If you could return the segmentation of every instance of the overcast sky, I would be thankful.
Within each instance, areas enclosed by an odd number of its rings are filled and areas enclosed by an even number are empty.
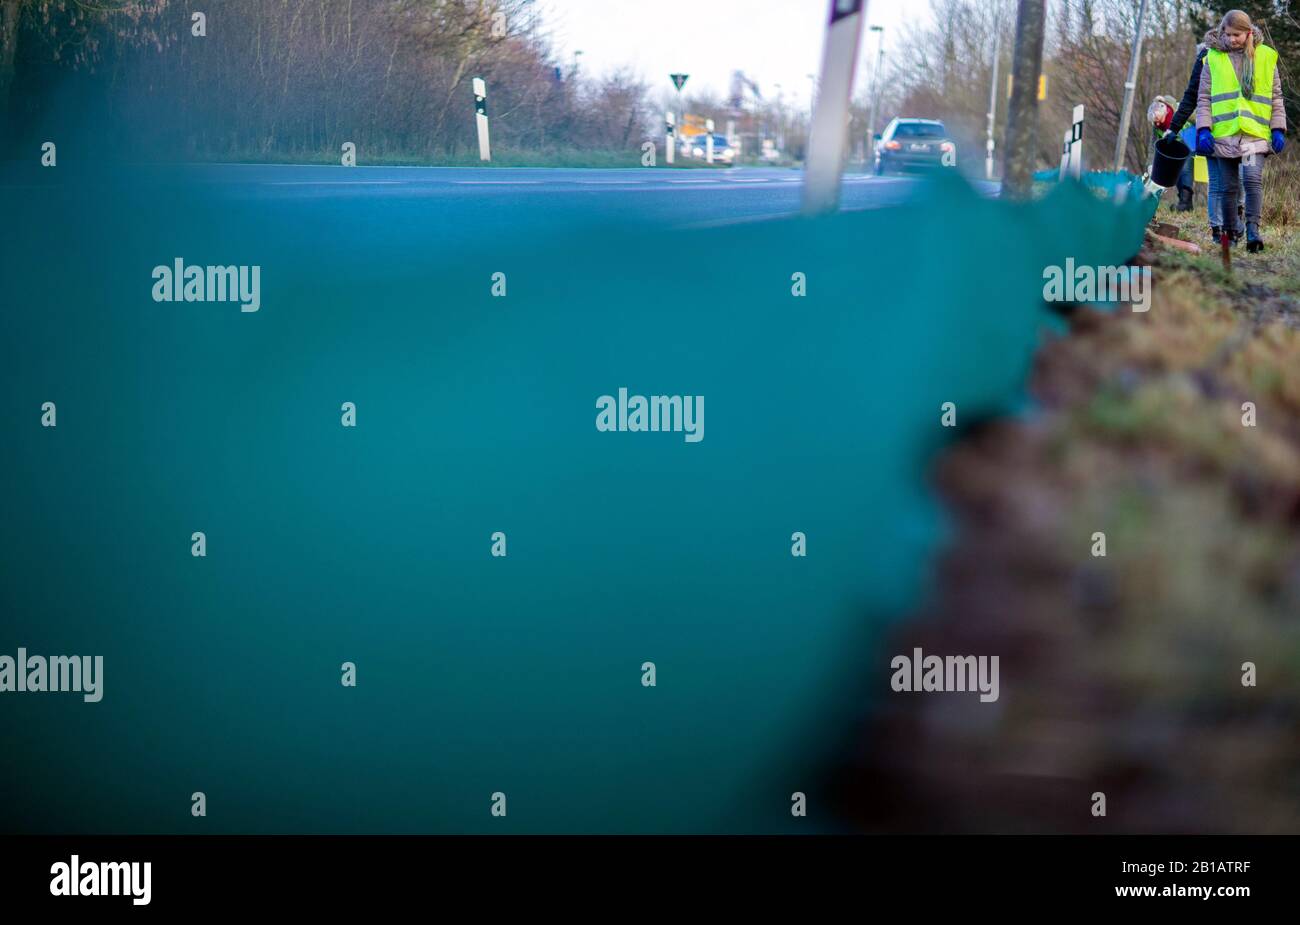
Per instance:
[[[829,0],[537,0],[562,61],[568,68],[575,50],[582,50],[578,65],[589,74],[601,74],[622,66],[630,66],[655,89],[672,89],[669,72],[689,73],[686,92],[708,88],[724,99],[729,90],[732,70],[740,69],[757,82],[765,97],[775,97],[778,83],[786,99],[807,103],[810,90],[809,74],[818,72],[829,7]],[[867,0],[867,24],[883,25],[887,56],[903,24],[927,15],[928,4],[921,0]],[[876,53],[877,35],[864,30],[858,74],[859,88],[865,88]]]

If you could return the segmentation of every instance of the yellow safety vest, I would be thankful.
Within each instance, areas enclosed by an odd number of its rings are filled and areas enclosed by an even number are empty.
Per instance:
[[[1273,83],[1278,54],[1271,46],[1261,45],[1254,50],[1254,85],[1248,96],[1243,92],[1229,54],[1216,49],[1208,50],[1204,63],[1210,68],[1211,85],[1210,90],[1212,133],[1215,138],[1244,134],[1266,139],[1270,137]]]

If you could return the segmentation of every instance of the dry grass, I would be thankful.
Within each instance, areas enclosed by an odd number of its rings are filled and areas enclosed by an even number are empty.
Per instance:
[[[1300,156],[1293,151],[1286,151],[1282,156],[1269,158],[1264,171],[1264,203],[1263,218],[1265,223],[1276,226],[1280,231],[1300,225]]]

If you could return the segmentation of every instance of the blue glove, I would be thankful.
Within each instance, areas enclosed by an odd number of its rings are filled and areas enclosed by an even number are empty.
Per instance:
[[[1214,143],[1211,129],[1207,127],[1197,129],[1196,152],[1201,155],[1212,156],[1214,151]]]
[[[1285,146],[1285,139],[1282,130],[1274,128],[1271,133],[1272,139],[1272,149],[1274,153],[1281,153]]]

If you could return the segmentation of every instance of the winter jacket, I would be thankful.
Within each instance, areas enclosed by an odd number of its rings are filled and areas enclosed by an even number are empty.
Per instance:
[[[1215,157],[1236,158],[1248,153],[1270,154],[1270,148],[1267,140],[1239,133],[1233,136],[1214,138]],[[1209,67],[1201,66],[1196,112],[1196,124],[1198,128],[1212,128],[1211,105],[1211,73]],[[1286,119],[1280,79],[1281,66],[1275,69],[1273,80],[1271,128],[1286,131]],[[1239,79],[1241,74],[1244,52],[1230,51],[1227,45],[1227,39],[1216,27],[1205,34],[1204,41],[1205,48],[1214,48],[1227,52]],[[1252,26],[1256,45],[1264,43],[1262,33],[1257,26]],[[1204,62],[1202,56],[1198,64]]]
[[[1197,105],[1200,83],[1204,60],[1208,49],[1206,45],[1202,44],[1198,48],[1197,54],[1188,84],[1170,125],[1170,129],[1176,133],[1180,132],[1189,119],[1193,116]]]

